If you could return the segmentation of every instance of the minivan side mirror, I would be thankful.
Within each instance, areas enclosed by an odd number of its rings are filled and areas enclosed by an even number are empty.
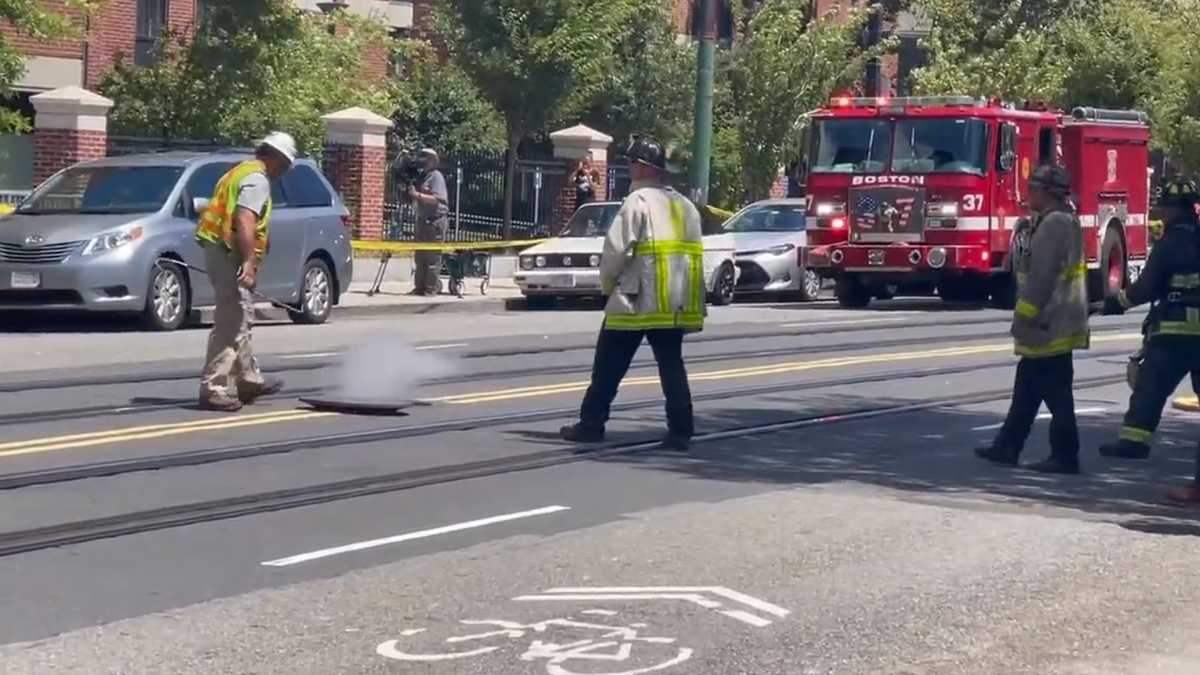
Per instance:
[[[198,216],[204,212],[208,207],[211,199],[200,197],[196,197],[192,199],[191,204],[193,213]]]

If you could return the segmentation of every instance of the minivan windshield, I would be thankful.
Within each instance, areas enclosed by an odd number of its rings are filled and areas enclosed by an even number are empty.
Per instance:
[[[23,202],[17,209],[17,213],[29,215],[54,214],[124,214],[147,213],[158,211],[166,203],[184,168],[172,166],[86,166],[68,169],[52,179]]]
[[[891,170],[896,173],[967,173],[984,175],[987,164],[988,127],[984,121],[977,119],[946,118],[942,119],[903,119],[896,122],[895,139]]]
[[[796,232],[805,230],[805,209],[802,205],[782,204],[750,206],[729,220],[724,226],[724,231],[733,233],[754,232]]]
[[[606,204],[586,205],[578,209],[565,227],[560,236],[565,237],[601,237],[605,236],[615,217],[620,208],[620,203]]]

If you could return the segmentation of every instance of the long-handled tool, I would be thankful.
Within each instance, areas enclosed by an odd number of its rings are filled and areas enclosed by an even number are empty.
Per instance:
[[[303,311],[280,301],[262,295],[251,289],[247,289],[249,293],[256,301],[268,303],[275,307],[282,309],[294,314],[302,314]],[[161,269],[165,265],[173,265],[179,267],[183,267],[209,277],[208,271],[203,268],[178,260],[170,258],[159,258],[155,260],[155,265]],[[239,267],[238,274],[240,276],[241,270]]]

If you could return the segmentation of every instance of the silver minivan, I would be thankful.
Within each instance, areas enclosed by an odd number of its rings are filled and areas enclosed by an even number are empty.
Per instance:
[[[203,269],[203,252],[194,239],[197,211],[213,193],[217,181],[231,166],[250,157],[249,153],[229,152],[211,153],[171,152],[106,158],[69,167],[44,182],[9,215],[0,219],[0,310],[78,310],[138,313],[148,329],[166,331],[184,326],[193,310],[213,305],[214,291],[204,274],[180,265],[155,263],[164,257]],[[273,212],[268,253],[259,272],[257,292],[295,307],[292,319],[300,323],[323,323],[352,279],[351,235],[347,210],[313,161],[300,158],[283,178],[272,182]]]

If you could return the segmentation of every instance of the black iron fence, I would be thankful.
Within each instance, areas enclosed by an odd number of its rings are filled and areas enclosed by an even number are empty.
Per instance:
[[[449,201],[449,231],[447,237],[449,241],[477,241],[500,240],[504,238],[503,217],[505,174],[505,158],[503,154],[488,155],[468,155],[443,159],[441,169],[446,179]],[[515,239],[546,237],[553,226],[555,200],[568,179],[562,162],[554,160],[518,160],[513,187],[513,212],[510,236]],[[386,181],[384,215],[386,240],[412,240],[415,236],[416,213],[404,194],[407,187],[389,164]]]

